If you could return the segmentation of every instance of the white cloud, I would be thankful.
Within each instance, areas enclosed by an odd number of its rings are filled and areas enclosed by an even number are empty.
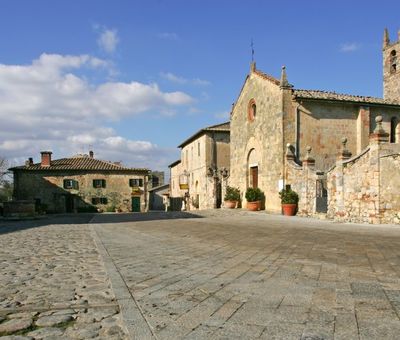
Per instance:
[[[354,43],[345,43],[340,46],[340,51],[343,52],[353,52],[359,50],[361,48],[361,44],[352,42]]]
[[[188,80],[182,77],[176,75],[172,73],[168,72],[167,73],[161,72],[160,75],[163,78],[175,83],[184,84],[188,82]]]
[[[161,33],[157,34],[158,38],[167,40],[171,40],[175,41],[179,40],[179,36],[175,33],[167,32],[163,32]]]
[[[113,160],[122,160],[131,166],[149,166],[167,164],[175,155],[176,149],[171,150],[159,147],[148,141],[138,141],[120,136],[106,124],[111,120],[119,120],[125,117],[134,117],[145,111],[172,112],[183,106],[190,106],[195,100],[184,92],[163,92],[156,83],[146,84],[135,81],[127,82],[115,82],[108,81],[98,84],[93,84],[82,74],[86,69],[95,72],[109,66],[108,62],[88,55],[75,56],[51,54],[43,54],[29,65],[12,65],[0,64],[0,155],[19,162],[24,158],[38,155],[40,150],[53,149],[57,158],[88,150],[88,145],[93,145],[98,156]]]
[[[176,75],[170,72],[161,72],[160,75],[163,78],[171,82],[179,84],[187,84],[189,83],[195,85],[202,86],[206,86],[211,84],[209,81],[200,79],[199,78],[189,79]]]
[[[223,112],[219,112],[215,114],[215,118],[220,119],[226,121],[230,119],[230,113],[229,111],[225,111]]]
[[[119,41],[118,33],[116,29],[113,29],[101,28],[100,34],[97,40],[99,47],[108,53],[113,53],[116,49],[117,45]]]

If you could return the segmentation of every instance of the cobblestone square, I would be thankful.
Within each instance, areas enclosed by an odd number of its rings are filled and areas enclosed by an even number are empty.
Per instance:
[[[400,332],[400,227],[342,224],[321,220],[252,213],[241,210],[211,210],[194,214],[172,213],[127,214],[75,215],[38,221],[1,222],[0,237],[0,334],[12,339],[131,339],[398,339]]]

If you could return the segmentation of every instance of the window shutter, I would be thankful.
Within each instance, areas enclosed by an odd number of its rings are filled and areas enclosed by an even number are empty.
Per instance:
[[[69,180],[64,179],[63,184],[63,186],[66,190],[67,187],[67,183],[69,183],[67,181]]]
[[[73,183],[73,188],[77,190],[79,188],[78,181],[74,180]]]
[[[129,186],[132,187],[134,186],[133,181],[133,179],[129,179]]]
[[[94,188],[98,187],[96,185],[96,180],[93,180],[93,188]]]
[[[139,186],[142,187],[143,185],[143,179],[139,179],[138,182],[139,180]]]
[[[102,188],[105,188],[106,186],[106,180],[103,179],[102,182]]]

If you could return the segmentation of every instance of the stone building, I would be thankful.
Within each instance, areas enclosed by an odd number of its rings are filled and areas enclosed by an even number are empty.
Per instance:
[[[95,159],[92,151],[87,155],[79,155],[74,157],[52,160],[50,152],[44,150],[41,154],[41,162],[34,164],[31,157],[24,166],[15,167],[10,169],[14,175],[14,200],[33,200],[38,207],[42,207],[48,212],[62,213],[67,212],[78,212],[98,210],[107,211],[112,211],[116,210],[125,212],[132,211],[147,211],[148,207],[147,196],[147,189],[149,170],[140,168],[128,168],[115,163]]]
[[[170,171],[170,188],[171,208],[178,209],[177,204],[182,198],[187,197],[188,206],[189,210],[198,209],[220,208],[222,202],[224,183],[229,175],[230,154],[229,150],[230,136],[229,122],[211,126],[201,129],[178,146],[181,150],[181,159],[169,165]],[[185,185],[181,186],[184,181]]]
[[[279,80],[256,69],[255,63],[251,64],[250,72],[246,78],[237,100],[232,109],[230,123],[230,163],[231,161],[229,185],[237,187],[243,192],[249,187],[258,187],[265,192],[265,206],[267,210],[279,212],[281,208],[278,192],[286,185],[295,185],[302,196],[300,204],[306,214],[328,211],[328,170],[335,166],[343,151],[342,138],[346,138],[346,153],[354,155],[362,153],[369,147],[371,134],[378,128],[375,118],[383,117],[378,126],[388,133],[388,143],[400,143],[400,67],[397,57],[400,52],[400,41],[390,42],[387,30],[385,30],[383,49],[384,98],[377,98],[316,90],[297,89],[288,82],[285,67],[281,69],[281,76]]]

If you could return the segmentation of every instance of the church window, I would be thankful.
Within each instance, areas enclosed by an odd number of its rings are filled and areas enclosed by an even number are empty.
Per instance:
[[[400,125],[397,118],[395,117],[394,116],[391,120],[390,125],[390,143],[398,143],[399,141],[399,135],[398,137]]]
[[[256,117],[257,109],[256,103],[254,99],[251,99],[248,105],[248,120],[250,121],[254,121],[255,117]]]
[[[392,73],[396,72],[397,68],[397,55],[395,50],[392,50],[390,54],[390,72]]]

